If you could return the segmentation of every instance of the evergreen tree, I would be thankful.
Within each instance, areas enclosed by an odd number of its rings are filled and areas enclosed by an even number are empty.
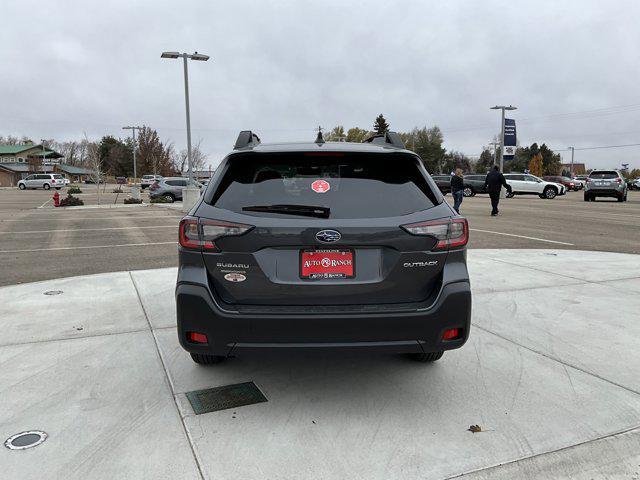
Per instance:
[[[389,130],[389,125],[383,115],[384,114],[380,114],[375,120],[374,125],[374,132],[377,134],[383,134]]]
[[[481,153],[478,161],[476,162],[474,167],[475,173],[482,174],[486,174],[490,170],[494,163],[493,155],[489,149],[484,149]]]

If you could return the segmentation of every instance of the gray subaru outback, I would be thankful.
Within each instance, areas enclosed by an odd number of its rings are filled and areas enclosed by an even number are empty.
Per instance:
[[[320,134],[314,143],[263,144],[250,130],[240,133],[233,151],[222,162],[201,198],[179,225],[179,265],[176,292],[179,343],[199,365],[217,363],[230,356],[266,349],[344,349],[405,353],[424,363],[440,359],[444,351],[461,347],[470,335],[471,295],[466,259],[468,224],[446,202],[417,155],[405,149],[398,134],[392,132],[370,138],[363,143],[324,142]]]

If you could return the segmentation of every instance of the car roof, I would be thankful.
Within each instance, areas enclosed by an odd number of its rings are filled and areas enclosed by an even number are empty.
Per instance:
[[[241,153],[251,152],[264,153],[291,152],[320,152],[324,151],[339,152],[389,153],[394,153],[401,152],[416,155],[415,153],[409,150],[396,147],[389,144],[369,143],[343,142],[326,142],[322,143],[308,142],[283,142],[281,143],[261,143],[251,147],[234,150],[230,155]]]

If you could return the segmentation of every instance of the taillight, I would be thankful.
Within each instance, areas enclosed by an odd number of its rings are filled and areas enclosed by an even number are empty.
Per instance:
[[[179,228],[179,241],[181,246],[185,248],[207,251],[220,251],[215,242],[222,237],[243,235],[255,227],[254,226],[206,219],[200,219],[193,217],[186,217],[181,220]]]
[[[618,183],[622,183],[622,179],[618,177],[617,179],[616,177],[616,182]]]
[[[429,236],[436,238],[438,242],[433,250],[445,250],[463,246],[467,244],[469,235],[468,230],[468,221],[464,218],[454,218],[456,219],[431,221],[402,225],[401,227],[412,235]]]

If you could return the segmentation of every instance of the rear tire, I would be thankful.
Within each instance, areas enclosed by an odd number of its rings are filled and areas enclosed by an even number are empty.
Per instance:
[[[409,358],[415,361],[420,362],[426,363],[430,362],[434,362],[442,358],[444,351],[437,351],[439,352],[419,353],[415,353],[409,354]]]
[[[227,357],[217,355],[199,354],[194,353],[190,353],[192,360],[196,363],[202,365],[208,365],[217,364],[223,362]]]
[[[175,197],[171,194],[167,194],[163,195],[163,197],[167,202],[172,203],[175,201]]]
[[[18,187],[21,190],[25,190],[26,188],[25,184],[19,184]]]
[[[472,188],[468,187],[466,187],[465,189],[464,187],[463,193],[464,197],[471,197],[475,196],[475,193]]]
[[[51,188],[49,184],[45,183],[43,186],[44,191],[45,190],[49,190]]]
[[[542,198],[551,199],[556,198],[557,192],[553,187],[547,187],[543,192],[544,197]]]

